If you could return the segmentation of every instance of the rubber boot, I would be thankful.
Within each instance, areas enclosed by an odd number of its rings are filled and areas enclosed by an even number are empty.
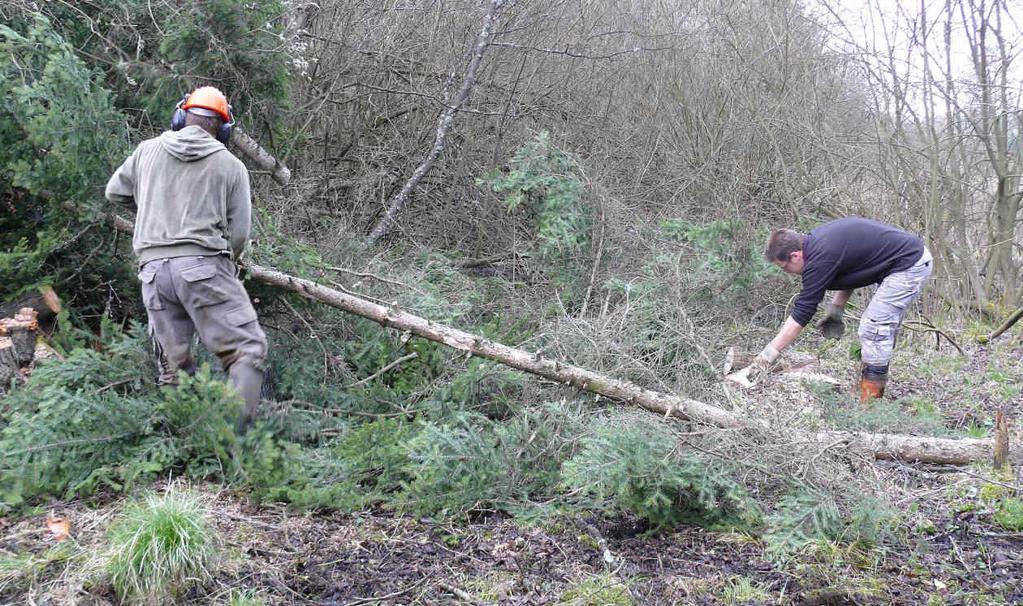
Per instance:
[[[888,365],[874,365],[864,364],[862,368],[860,380],[858,384],[858,389],[861,405],[867,405],[873,399],[879,399],[883,396],[887,384],[888,372]]]
[[[228,374],[231,382],[241,395],[244,401],[244,406],[236,426],[236,434],[244,435],[255,419],[258,413],[263,380],[263,370],[241,363],[236,363],[230,367]]]

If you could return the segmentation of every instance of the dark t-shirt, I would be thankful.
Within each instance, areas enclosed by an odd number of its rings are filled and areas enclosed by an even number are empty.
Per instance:
[[[803,327],[810,321],[826,290],[849,290],[880,282],[889,275],[912,267],[922,257],[924,245],[920,238],[889,225],[858,217],[849,217],[828,222],[817,227],[808,234],[803,245],[804,268],[802,275],[802,289],[795,303],[791,317]]]

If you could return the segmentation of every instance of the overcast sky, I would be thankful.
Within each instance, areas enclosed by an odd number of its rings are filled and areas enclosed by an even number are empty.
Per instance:
[[[868,51],[881,52],[893,46],[897,59],[904,59],[910,45],[918,45],[923,33],[919,23],[922,10],[931,29],[928,44],[932,58],[944,61],[944,32],[946,0],[917,0],[909,2],[901,0],[808,0],[808,4],[813,12],[838,28],[832,30],[847,38],[857,46]],[[1004,5],[1002,28],[1016,71],[1017,81],[1022,75],[1019,68],[1023,67],[1023,57],[1019,56],[1023,48],[1023,0],[998,0]],[[952,25],[953,72],[955,76],[972,78],[973,69],[970,59],[968,37],[960,15],[957,9]],[[991,6],[995,0],[953,0],[953,7],[960,3]],[[844,26],[839,24],[833,15],[837,15]]]

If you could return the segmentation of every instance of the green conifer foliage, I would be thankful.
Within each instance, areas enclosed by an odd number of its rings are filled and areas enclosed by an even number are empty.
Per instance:
[[[516,151],[509,163],[510,169],[506,174],[496,169],[479,181],[490,186],[494,192],[503,195],[508,210],[512,211],[522,207],[534,217],[536,229],[536,248],[545,271],[549,272],[559,286],[570,286],[580,278],[578,256],[589,251],[592,220],[590,210],[584,199],[585,188],[580,165],[572,155],[553,144],[549,131],[542,131]]]
[[[119,91],[117,106],[127,108],[140,108],[138,127],[148,130],[165,128],[172,109],[181,96],[199,85],[213,84],[228,94],[236,114],[245,117],[245,124],[273,123],[276,110],[287,97],[287,68],[290,48],[282,33],[283,2],[279,0],[189,0],[171,3],[151,2],[147,0],[92,0],[75,3],[47,3],[42,10],[53,20],[57,30],[104,72],[108,88]],[[146,15],[137,20],[133,15]]]
[[[656,529],[673,527],[683,523],[711,526],[721,525],[747,527],[759,518],[757,506],[740,483],[733,479],[725,466],[708,458],[693,454],[679,453],[679,443],[665,426],[649,422],[607,421],[599,421],[591,435],[583,439],[579,453],[563,465],[563,480],[568,489],[581,493],[584,506],[612,510],[629,511],[648,521]]]
[[[43,283],[55,283],[75,279],[75,290],[86,297],[107,299],[110,283],[127,278],[127,268],[109,256],[117,250],[118,237],[96,222],[104,207],[102,189],[113,167],[112,161],[125,153],[127,136],[123,121],[113,108],[110,94],[97,84],[95,75],[75,54],[73,49],[56,33],[45,18],[38,16],[0,27],[0,94],[5,100],[0,110],[0,300]]]

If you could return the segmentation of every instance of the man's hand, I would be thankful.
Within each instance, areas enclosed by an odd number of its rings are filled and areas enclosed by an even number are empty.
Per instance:
[[[826,315],[817,323],[817,327],[826,339],[838,339],[842,337],[845,331],[845,325],[843,320],[844,306],[839,306],[832,303],[828,305]]]
[[[727,376],[726,379],[748,388],[753,386],[768,373],[771,367],[777,360],[780,356],[779,352],[768,344],[756,357],[750,365],[738,371]]]
[[[244,250],[235,259],[236,277],[240,280],[244,281],[247,273],[247,257]]]

